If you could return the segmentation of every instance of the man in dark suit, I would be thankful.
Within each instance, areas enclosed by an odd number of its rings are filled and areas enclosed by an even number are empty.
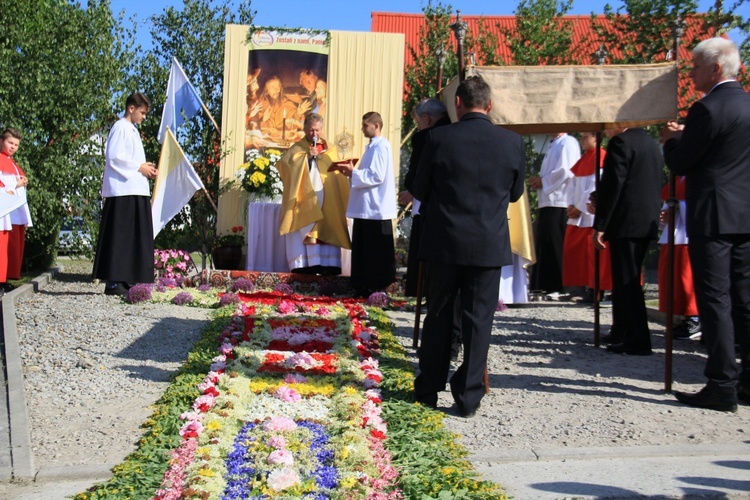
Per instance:
[[[443,391],[449,374],[455,298],[460,295],[460,321],[464,351],[463,362],[450,380],[451,391],[461,417],[474,416],[485,393],[483,380],[495,311],[497,307],[501,267],[512,262],[507,219],[508,203],[519,199],[524,190],[525,153],[522,138],[517,134],[493,125],[487,116],[492,106],[490,87],[479,77],[472,77],[461,82],[456,93],[457,123],[433,129],[429,132],[413,186],[413,195],[422,201],[423,221],[420,257],[428,265],[427,286],[430,305],[425,321],[419,359],[420,374],[415,381],[415,400],[436,407],[438,392]]]
[[[419,244],[421,237],[421,219],[420,210],[421,204],[419,200],[414,198],[410,191],[413,184],[428,131],[434,127],[440,127],[451,123],[444,104],[440,100],[433,98],[425,98],[416,105],[413,112],[413,118],[417,123],[418,131],[413,134],[411,141],[412,151],[409,162],[409,169],[405,176],[404,181],[405,190],[399,193],[398,200],[400,205],[405,206],[412,202],[412,222],[407,261],[407,268],[405,290],[404,295],[409,296],[416,296],[417,288],[419,261]]]
[[[656,239],[658,231],[658,218],[661,205],[660,195],[661,175],[664,162],[657,142],[642,129],[636,128],[622,131],[608,131],[610,138],[604,163],[600,185],[595,195],[594,245],[601,250],[609,245],[611,258],[613,322],[607,351],[632,355],[652,355],[651,340],[643,291],[641,284],[641,269],[650,241]]]
[[[707,385],[696,394],[675,392],[676,399],[688,405],[722,411],[737,411],[737,397],[750,404],[750,201],[750,97],[736,80],[740,67],[740,56],[736,45],[728,39],[712,38],[699,43],[694,50],[694,65],[690,74],[696,89],[707,94],[690,108],[684,126],[671,121],[663,131],[665,161],[674,173],[686,176],[686,192],[688,245],[698,306],[708,357],[704,373],[708,379]],[[736,361],[735,340],[740,344],[741,368]]]

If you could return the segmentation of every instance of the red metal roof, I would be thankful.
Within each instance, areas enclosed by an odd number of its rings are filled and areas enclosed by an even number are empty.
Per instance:
[[[405,67],[411,66],[414,62],[410,48],[420,54],[420,31],[425,25],[425,18],[422,14],[377,12],[372,12],[371,32],[401,33],[405,34]],[[612,23],[603,15],[596,16],[593,21],[591,16],[577,16],[565,16],[564,20],[569,23],[572,30],[572,59],[574,64],[592,64],[592,54],[600,47],[600,42],[592,27],[592,22],[610,28]],[[484,29],[498,39],[497,53],[506,64],[512,64],[512,55],[508,44],[504,43],[505,37],[504,33],[515,28],[515,16],[475,16],[462,14],[461,19],[468,24],[470,33],[478,34],[480,23],[484,23]],[[685,33],[680,50],[680,60],[688,62],[693,58],[687,47],[695,38],[706,38],[711,35],[703,31],[702,14],[687,19]],[[688,90],[686,95],[680,97],[680,108],[684,107],[698,96],[684,73],[680,78],[680,87]],[[622,55],[621,47],[607,47],[606,48],[612,58],[619,59]],[[455,16],[451,16],[451,23],[455,22]],[[455,38],[451,37],[454,44]]]
[[[376,12],[371,12],[372,21],[371,32],[402,33],[406,36],[405,66],[413,64],[410,47],[419,52],[420,29],[425,25],[424,14]],[[564,16],[564,21],[569,22],[572,29],[572,37],[573,59],[576,64],[589,64],[591,60],[591,55],[600,46],[595,33],[592,28],[592,16],[577,16]],[[497,52],[506,64],[511,64],[512,56],[508,45],[502,42],[505,38],[504,32],[515,28],[515,16],[483,16],[461,15],[461,19],[468,24],[470,33],[478,33],[480,23],[484,22],[484,28],[500,41],[497,48]],[[684,47],[699,35],[703,39],[708,33],[702,33],[702,16],[698,15],[687,20],[687,26],[683,41],[683,47],[680,55],[688,60],[690,53]],[[599,15],[594,18],[594,23],[607,27],[611,26],[610,21],[603,15]],[[615,57],[621,56],[621,51],[619,47],[605,47]],[[451,23],[455,21],[455,16],[451,16]]]

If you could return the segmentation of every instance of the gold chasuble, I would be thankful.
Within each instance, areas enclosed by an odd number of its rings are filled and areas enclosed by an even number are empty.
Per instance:
[[[319,206],[317,197],[310,178],[309,167],[307,155],[311,146],[307,140],[303,139],[292,146],[279,161],[276,166],[284,186],[282,197],[282,211],[280,221],[279,233],[283,235],[299,230],[310,224],[316,223],[307,236],[328,244],[347,249],[351,248],[350,240],[345,216],[350,190],[348,178],[338,172],[327,172],[333,161],[331,155],[337,154],[332,151],[327,151],[317,156],[316,162],[323,186],[324,197],[323,206]]]

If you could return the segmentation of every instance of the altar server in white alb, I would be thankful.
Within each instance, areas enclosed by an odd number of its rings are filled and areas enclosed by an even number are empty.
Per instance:
[[[338,170],[351,178],[351,188],[346,216],[353,219],[352,240],[351,282],[357,294],[363,296],[375,291],[381,291],[395,281],[395,256],[393,226],[393,221],[397,216],[396,193],[392,149],[387,139],[381,135],[383,127],[382,117],[376,112],[368,112],[362,118],[362,131],[364,136],[370,139],[359,165],[355,170],[351,164],[339,165]]]
[[[136,92],[127,97],[125,105],[125,115],[115,123],[110,131],[106,147],[106,160],[101,194],[104,200],[93,272],[94,277],[106,281],[105,295],[126,295],[129,288],[136,283],[150,283],[154,280],[153,254],[154,250],[152,215],[150,205],[150,188],[148,179],[154,179],[158,172],[154,163],[146,161],[145,153],[137,126],[144,120],[151,106],[150,102],[144,94]]]
[[[539,176],[529,177],[529,186],[538,191],[538,216],[534,227],[537,263],[533,266],[531,276],[531,288],[551,294],[554,299],[562,290],[563,246],[567,223],[568,187],[573,176],[571,169],[580,158],[580,149],[577,140],[563,132],[554,135],[542,163]]]

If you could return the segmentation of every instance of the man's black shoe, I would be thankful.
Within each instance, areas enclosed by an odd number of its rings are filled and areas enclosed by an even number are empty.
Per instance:
[[[738,387],[737,395],[738,399],[744,402],[745,403],[750,405],[750,388],[744,387],[745,386],[742,386]]]
[[[122,283],[119,283],[115,286],[105,286],[105,292],[104,290],[105,295],[109,295],[112,296],[116,295],[123,296],[128,296],[128,291]]]
[[[689,406],[726,412],[737,412],[737,396],[733,393],[727,393],[718,391],[707,386],[696,393],[689,393],[676,391],[674,394],[677,400]]]
[[[462,348],[462,344],[460,343],[452,343],[451,348],[451,361],[457,361]]]
[[[413,396],[414,401],[420,403],[433,409],[437,409],[437,402],[438,398],[437,394],[431,395],[423,395],[417,396],[415,393]]]
[[[622,336],[619,336],[615,334],[609,333],[608,334],[602,335],[600,338],[601,342],[609,344],[619,344],[623,342],[623,340]]]
[[[623,343],[618,344],[613,344],[606,347],[607,351],[619,354],[623,354],[637,356],[646,356],[654,354],[651,349],[640,349],[627,346]]]
[[[673,328],[673,338],[678,340],[697,339],[700,334],[701,336],[701,325],[697,317],[688,317],[685,321]]]
[[[458,406],[458,412],[460,417],[465,418],[473,418],[476,414],[481,405],[480,403],[475,409],[468,411],[465,410]]]
[[[5,292],[10,292],[16,289],[16,286],[6,282],[7,283],[4,283],[0,284],[0,289],[1,289]]]

